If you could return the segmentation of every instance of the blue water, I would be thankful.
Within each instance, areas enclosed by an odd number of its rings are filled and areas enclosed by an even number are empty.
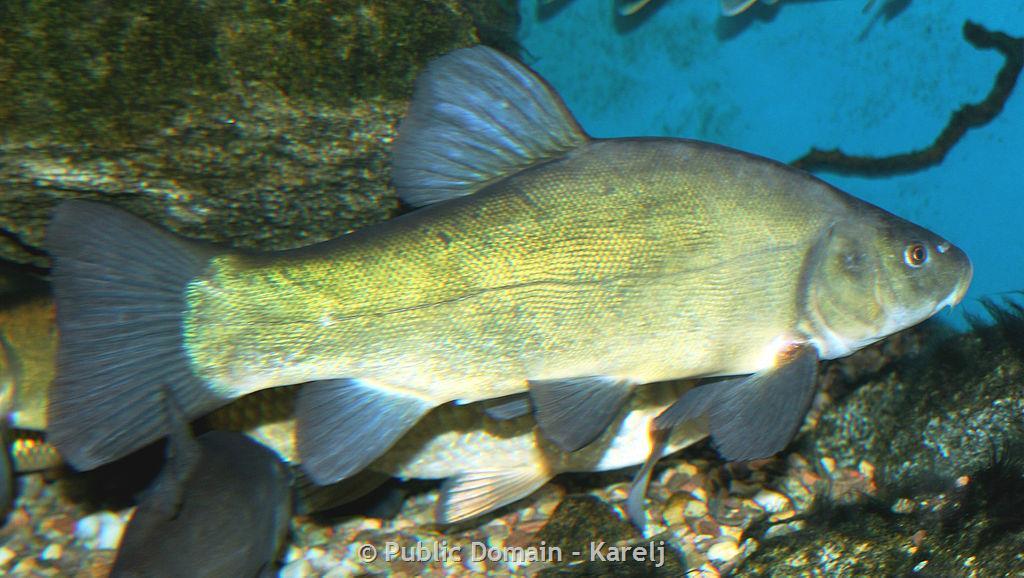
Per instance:
[[[662,135],[704,139],[788,162],[801,156],[812,146],[827,149],[838,147],[850,154],[884,155],[928,147],[959,106],[984,100],[1004,60],[996,50],[979,51],[963,39],[962,25],[968,19],[1015,36],[1024,36],[1024,2],[1017,0],[914,0],[890,21],[880,15],[881,0],[864,13],[865,0],[780,0],[776,6],[759,6],[736,18],[721,17],[718,0],[654,0],[645,19],[624,20],[615,16],[613,0],[567,0],[540,7],[537,0],[521,0],[523,58],[561,93],[587,132],[598,137]],[[962,247],[975,263],[975,278],[964,304],[968,311],[978,312],[977,297],[1024,288],[1024,77],[1000,114],[992,123],[970,131],[937,167],[897,177],[863,178],[819,174],[834,185],[933,230]]]

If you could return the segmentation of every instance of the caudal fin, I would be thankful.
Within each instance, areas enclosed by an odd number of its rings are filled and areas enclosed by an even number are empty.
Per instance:
[[[51,390],[48,411],[49,439],[72,466],[84,470],[118,459],[168,434],[165,390],[189,420],[223,404],[191,370],[182,342],[182,317],[186,307],[185,286],[202,271],[213,252],[207,247],[185,240],[110,205],[77,200],[64,202],[56,210],[48,231],[47,245],[54,259],[53,278],[59,335],[57,374]]]

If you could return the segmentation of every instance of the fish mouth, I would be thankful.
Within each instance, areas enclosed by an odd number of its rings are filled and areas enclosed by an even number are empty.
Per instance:
[[[947,298],[938,304],[935,310],[937,312],[946,307],[952,307],[958,304],[962,301],[968,290],[973,277],[973,264],[967,259],[966,266],[967,264],[966,274],[962,276],[956,287],[947,297]]]

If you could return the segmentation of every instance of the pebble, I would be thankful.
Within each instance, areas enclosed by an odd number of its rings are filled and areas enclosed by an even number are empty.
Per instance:
[[[298,546],[294,545],[289,545],[284,561],[286,564],[297,560],[303,557],[303,551]]]
[[[471,572],[478,575],[484,575],[487,571],[487,567],[484,561],[473,556],[469,556],[463,555],[461,558],[461,562],[466,569]]]
[[[898,514],[909,514],[913,512],[916,506],[914,502],[906,498],[900,498],[895,502],[891,508],[891,511]]]
[[[307,560],[303,559],[299,559],[286,564],[279,572],[279,578],[305,578],[314,576],[313,568]]]
[[[16,564],[12,570],[12,575],[27,575],[33,572],[38,568],[38,564],[34,558],[24,558]]]
[[[47,546],[43,551],[40,556],[41,559],[51,561],[60,559],[63,553],[63,549],[61,545],[55,543]]]
[[[608,493],[608,501],[620,502],[625,501],[629,495],[629,484],[618,484],[613,486]]]
[[[709,564],[705,564],[697,568],[689,571],[687,576],[691,576],[694,578],[719,578],[721,575],[718,570]]]
[[[738,542],[742,539],[743,534],[744,530],[742,527],[736,526],[720,525],[720,532],[722,535],[729,536]]]
[[[775,538],[800,531],[804,529],[805,523],[802,521],[793,521],[783,524],[776,524],[771,526],[764,534],[764,540]]]
[[[797,513],[791,509],[787,510],[773,514],[769,518],[769,522],[776,523],[793,518]]]
[[[671,497],[666,504],[662,516],[663,522],[668,526],[676,526],[681,524],[685,521],[684,510],[686,503],[690,501],[686,495],[682,494],[676,494]]]
[[[342,566],[334,566],[323,575],[324,578],[340,578],[347,577],[352,575],[350,569],[346,568]]]
[[[18,554],[6,546],[2,546],[4,547],[0,547],[0,567],[5,566]]]
[[[858,471],[863,475],[870,480],[874,479],[876,469],[874,465],[869,462],[863,460],[858,463]]]
[[[684,516],[688,518],[699,518],[707,515],[708,511],[707,505],[701,501],[693,500],[688,500],[683,510]]]
[[[702,487],[696,487],[690,491],[690,492],[694,499],[702,502],[706,502],[708,498],[706,489]]]
[[[769,513],[778,513],[793,508],[790,499],[785,495],[769,490],[761,490],[754,496],[753,500],[765,511]]]
[[[120,542],[126,523],[125,519],[113,512],[103,511],[85,517],[79,520],[75,527],[75,536],[84,543],[85,547],[89,549],[109,550],[116,549]]]
[[[740,550],[737,544],[731,540],[724,540],[714,544],[708,549],[706,553],[709,559],[715,562],[720,563],[728,562],[740,554]]]

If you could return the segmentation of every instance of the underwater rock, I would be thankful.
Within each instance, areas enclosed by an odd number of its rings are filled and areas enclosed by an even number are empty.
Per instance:
[[[68,197],[109,201],[188,236],[259,249],[281,249],[320,241],[392,216],[399,203],[389,185],[388,150],[417,70],[431,58],[490,38],[499,45],[513,36],[518,17],[513,5],[469,0],[409,0],[383,3],[366,0],[319,1],[298,3],[174,0],[155,4],[138,0],[113,4],[93,0],[66,6],[62,3],[5,3],[0,10],[0,159],[0,259],[39,268],[49,265],[42,249],[45,225],[55,204]]]

